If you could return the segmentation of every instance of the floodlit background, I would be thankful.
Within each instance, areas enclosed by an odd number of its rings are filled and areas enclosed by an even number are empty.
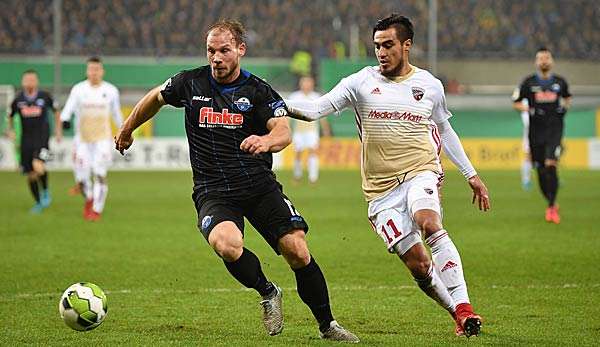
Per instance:
[[[376,62],[371,41],[373,24],[394,11],[411,18],[416,32],[410,62],[435,74],[445,85],[453,125],[470,157],[490,188],[494,210],[484,216],[471,207],[468,187],[450,163],[444,193],[444,223],[461,251],[474,305],[484,317],[483,335],[469,343],[499,345],[593,345],[600,337],[600,273],[598,269],[600,189],[600,57],[600,0],[406,0],[402,1],[364,0],[227,0],[1,0],[0,7],[0,114],[4,115],[20,85],[22,71],[32,68],[38,70],[42,89],[49,90],[62,107],[72,85],[85,78],[85,60],[92,54],[103,58],[107,80],[120,88],[124,116],[145,92],[181,70],[206,64],[204,38],[206,27],[220,18],[238,18],[248,29],[248,53],[242,67],[265,79],[284,96],[295,90],[299,76],[315,75],[319,92],[328,92],[341,78]],[[247,244],[260,255],[268,276],[285,287],[287,325],[282,336],[270,338],[262,330],[256,295],[245,291],[229,276],[195,228],[196,218],[191,199],[191,179],[182,110],[166,107],[137,133],[133,149],[123,158],[116,151],[106,210],[100,223],[90,224],[81,219],[82,200],[66,195],[72,183],[70,132],[60,144],[51,140],[50,185],[55,202],[40,217],[27,214],[31,201],[24,178],[18,172],[18,153],[13,143],[2,136],[0,147],[0,343],[71,345],[81,343],[105,344],[296,345],[320,343],[311,317],[294,292],[293,275],[248,225]],[[406,270],[394,256],[387,254],[380,240],[370,229],[359,184],[360,148],[352,113],[329,118],[334,137],[321,141],[321,180],[315,185],[291,185],[292,148],[288,148],[276,158],[277,173],[288,195],[310,223],[309,244],[328,278],[335,316],[369,345],[449,345],[466,343],[453,337],[451,319],[417,290]],[[556,72],[568,80],[574,103],[566,118],[565,151],[560,164],[562,225],[548,225],[543,221],[544,203],[538,190],[522,191],[518,171],[523,157],[521,117],[512,107],[511,94],[527,74],[534,73],[534,55],[541,45],[552,50]],[[61,292],[71,283],[84,280],[96,283],[108,292],[109,312],[106,322],[94,332],[82,334],[69,331],[58,318],[57,302]],[[0,133],[6,128],[2,115]]]

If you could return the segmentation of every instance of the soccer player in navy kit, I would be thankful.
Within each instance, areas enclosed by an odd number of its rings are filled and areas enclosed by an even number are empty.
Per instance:
[[[193,198],[198,215],[198,228],[218,255],[223,259],[225,266],[232,276],[246,287],[255,289],[262,297],[263,322],[269,335],[278,335],[283,330],[282,290],[267,279],[262,270],[258,257],[243,245],[244,216],[278,254],[283,255],[295,274],[298,293],[303,302],[309,307],[319,324],[320,336],[326,339],[358,343],[358,338],[335,321],[331,312],[326,282],[323,274],[308,249],[305,238],[308,228],[306,222],[283,192],[272,171],[272,152],[278,152],[291,143],[285,102],[265,81],[240,68],[240,60],[246,49],[244,27],[237,21],[219,21],[210,27],[206,37],[208,65],[179,73],[151,91],[136,105],[115,139],[116,149],[122,152],[132,145],[132,131],[156,114],[164,104],[185,108],[185,125],[190,151],[190,158],[194,180]]]
[[[55,117],[59,117],[56,107],[50,94],[38,89],[39,79],[36,70],[28,70],[23,73],[22,80],[22,91],[18,93],[11,105],[11,109],[8,118],[8,133],[10,138],[14,138],[13,119],[17,114],[21,117],[22,131],[20,146],[21,166],[23,173],[27,175],[28,183],[35,202],[30,212],[38,214],[51,203],[51,199],[48,187],[48,175],[45,164],[49,154],[49,144],[50,129],[48,111],[53,110]],[[61,126],[58,120],[55,124],[55,129]],[[60,133],[57,130],[57,138]]]
[[[548,203],[545,217],[546,221],[556,224],[560,223],[559,207],[556,201],[559,184],[557,172],[557,167],[561,152],[561,144],[564,126],[564,117],[571,104],[571,95],[566,79],[550,72],[553,66],[553,60],[551,52],[545,48],[540,48],[536,54],[536,63],[537,73],[529,76],[522,82],[518,94],[513,100],[515,110],[529,112],[529,142],[531,159],[537,171],[541,190]],[[527,100],[527,105],[521,101]]]

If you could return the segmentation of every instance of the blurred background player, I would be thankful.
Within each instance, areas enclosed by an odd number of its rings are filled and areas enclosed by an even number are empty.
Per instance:
[[[48,186],[48,175],[45,164],[49,154],[49,141],[50,127],[48,113],[51,108],[55,117],[55,130],[57,138],[61,138],[60,123],[57,110],[51,95],[47,92],[38,89],[39,84],[38,73],[34,70],[26,70],[22,76],[22,89],[17,95],[12,103],[8,119],[7,136],[14,140],[15,136],[13,121],[14,116],[18,113],[21,119],[22,133],[20,141],[20,148],[21,166],[23,173],[27,175],[28,183],[36,204],[29,210],[33,213],[39,213],[50,204],[51,198]]]
[[[112,161],[112,133],[110,120],[111,114],[117,128],[122,125],[122,116],[118,89],[109,82],[103,81],[104,71],[102,61],[97,57],[90,57],[87,62],[86,73],[87,79],[73,86],[61,115],[61,119],[66,128],[70,127],[71,115],[75,115],[74,125],[75,133],[74,139],[75,151],[75,173],[76,179],[85,198],[85,203],[83,215],[85,219],[93,221],[99,220],[104,207],[108,191],[107,178],[107,171]]]
[[[315,120],[351,107],[355,110],[362,150],[362,188],[368,204],[368,216],[374,229],[386,244],[388,251],[397,254],[409,270],[420,288],[454,317],[456,336],[479,335],[482,319],[471,307],[459,252],[442,224],[439,190],[444,176],[439,155],[442,148],[465,177],[473,192],[473,203],[477,202],[479,210],[486,211],[490,208],[488,191],[467,157],[458,137],[448,120],[452,115],[447,109],[443,86],[440,81],[428,72],[410,64],[409,57],[414,35],[412,23],[406,17],[394,14],[377,22],[373,29],[373,41],[379,66],[367,67],[343,79],[327,94],[312,102],[288,101],[290,116],[308,120]],[[431,250],[431,257],[422,243],[424,237]]]
[[[520,169],[521,179],[521,183],[523,190],[530,191],[532,186],[531,179],[531,174],[532,166],[530,150],[529,143],[529,111],[521,111],[520,115],[523,127],[522,136],[522,140],[523,158]],[[518,97],[519,91],[518,87],[514,92],[513,99]],[[523,104],[527,106],[527,99],[523,99]]]
[[[292,142],[294,147],[295,155],[293,171],[293,176],[295,183],[301,180],[303,171],[302,158],[302,154],[308,150],[307,168],[308,172],[308,178],[310,183],[317,183],[319,172],[319,161],[318,152],[320,131],[319,124],[321,125],[321,129],[325,137],[329,137],[331,133],[329,125],[325,117],[318,122],[308,122],[297,120],[293,120],[293,133]],[[290,100],[311,101],[319,98],[321,95],[314,90],[315,86],[315,81],[313,77],[307,76],[299,78],[299,90],[290,93],[288,97]]]
[[[527,77],[521,84],[518,96],[514,100],[513,106],[516,110],[529,113],[529,130],[528,137],[532,162],[537,171],[541,190],[548,204],[545,215],[546,221],[556,224],[560,223],[559,207],[556,201],[559,184],[557,169],[558,161],[560,157],[565,115],[571,104],[571,96],[568,85],[565,79],[551,72],[553,65],[553,58],[551,52],[546,48],[541,48],[536,52],[535,64],[537,72]],[[527,99],[527,104],[522,102]]]

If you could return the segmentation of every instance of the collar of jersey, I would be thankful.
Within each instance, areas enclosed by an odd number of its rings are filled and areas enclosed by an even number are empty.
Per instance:
[[[539,75],[541,74],[537,73],[535,75],[537,80],[539,84],[544,85],[552,83],[554,80],[554,74],[549,74],[551,75],[547,78],[549,79],[544,79]]]
[[[241,86],[246,83],[246,82],[250,76],[249,72],[243,69],[240,70],[240,74],[236,80],[228,84],[222,84],[217,82],[213,77],[209,66],[209,80],[212,86],[217,89],[221,93],[230,93],[234,91]]]

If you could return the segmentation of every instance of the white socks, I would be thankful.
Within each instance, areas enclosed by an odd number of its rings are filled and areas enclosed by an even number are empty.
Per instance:
[[[307,165],[309,182],[314,183],[318,180],[319,172],[319,160],[318,155],[314,154],[310,154],[308,157],[308,161]],[[299,180],[301,179],[303,173],[302,162],[300,159],[294,159],[294,163],[293,174],[294,179]]]
[[[108,189],[108,185],[105,183],[100,183],[97,179],[93,186],[93,208],[94,212],[98,213],[102,212],[104,207],[107,195]]]
[[[427,295],[435,301],[441,306],[452,314],[455,310],[455,304],[453,299],[448,292],[444,284],[439,277],[437,273],[432,266],[429,269],[427,277],[423,279],[415,279],[420,289]]]
[[[521,181],[523,185],[527,185],[530,184],[531,180],[531,176],[532,164],[530,160],[523,160],[521,167]]]
[[[462,263],[457,249],[445,230],[443,229],[427,238],[426,242],[431,247],[432,258],[435,269],[439,277],[446,287],[449,293],[456,305],[463,303],[469,303],[467,288],[463,273]]]
[[[294,159],[293,177],[297,180],[301,179],[302,175],[302,163],[300,159]]]
[[[313,154],[309,156],[308,161],[308,174],[309,182],[314,183],[318,180],[319,170],[319,159],[317,155]]]

